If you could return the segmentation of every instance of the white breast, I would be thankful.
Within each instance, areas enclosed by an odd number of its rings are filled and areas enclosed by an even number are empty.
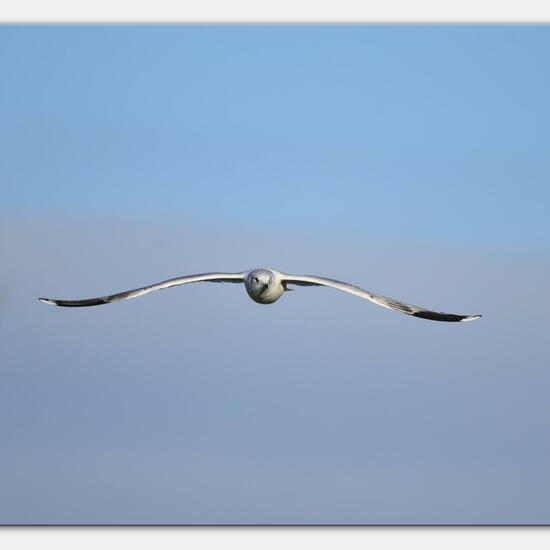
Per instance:
[[[245,287],[247,292],[251,299],[260,304],[269,304],[274,302],[279,299],[284,292],[284,287],[282,283],[282,279],[279,273],[273,270],[269,270],[271,276],[269,281],[269,285],[266,289],[260,281],[260,284],[253,282],[254,272],[249,272],[245,278]],[[265,277],[265,270],[263,270]]]

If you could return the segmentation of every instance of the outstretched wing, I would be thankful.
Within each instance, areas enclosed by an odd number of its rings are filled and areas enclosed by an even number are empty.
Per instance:
[[[49,304],[66,307],[82,307],[106,304],[111,302],[125,300],[141,296],[154,291],[190,283],[199,282],[227,282],[238,283],[243,282],[245,273],[208,273],[179,277],[160,282],[149,286],[105,296],[95,298],[79,300],[63,300],[43,298],[39,298],[39,301]]]
[[[433,311],[405,303],[369,292],[356,286],[333,279],[304,275],[305,276],[281,274],[285,283],[303,286],[328,286],[369,300],[383,307],[421,318],[438,321],[452,322],[469,321],[480,318],[482,315],[459,315]]]

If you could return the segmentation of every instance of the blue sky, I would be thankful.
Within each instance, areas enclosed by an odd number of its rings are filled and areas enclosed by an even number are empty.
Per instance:
[[[195,221],[266,222],[275,230],[288,227],[388,238],[474,245],[546,248],[550,222],[546,213],[550,159],[547,132],[550,115],[546,105],[550,76],[545,66],[550,37],[547,27],[423,26],[157,27],[15,27],[3,27],[0,37],[2,87],[0,91],[3,203],[8,212],[100,213],[171,217]]]
[[[550,377],[547,331],[550,220],[548,215],[550,160],[547,52],[550,46],[550,28],[542,26],[384,26],[8,26],[0,27],[0,441],[0,523],[548,523],[550,441],[548,388]],[[83,298],[127,289],[187,273],[245,269],[261,265],[343,279],[379,293],[443,311],[484,314],[479,322],[454,325],[414,319],[328,289],[298,289],[270,307],[253,304],[238,285],[192,285],[101,308],[57,309],[38,303],[36,297]]]

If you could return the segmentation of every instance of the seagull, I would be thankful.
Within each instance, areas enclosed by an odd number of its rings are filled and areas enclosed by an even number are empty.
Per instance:
[[[400,312],[415,317],[437,321],[450,322],[470,321],[480,318],[482,315],[460,315],[433,311],[375,294],[353,285],[338,280],[316,276],[306,275],[290,275],[271,269],[258,268],[238,273],[223,273],[219,272],[191,275],[173,278],[154,284],[136,289],[100,297],[80,300],[66,300],[43,298],[38,298],[40,302],[63,307],[78,307],[95,306],[138,297],[154,291],[195,282],[244,283],[246,291],[251,299],[260,304],[272,304],[280,298],[284,292],[292,290],[288,285],[305,286],[322,286],[334,288],[368,300],[382,307]]]

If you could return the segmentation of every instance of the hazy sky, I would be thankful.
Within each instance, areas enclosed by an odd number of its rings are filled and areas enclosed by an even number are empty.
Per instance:
[[[550,355],[547,347],[550,267],[550,188],[549,27],[298,26],[4,27],[0,31],[0,523],[550,523],[550,477]],[[298,289],[270,307],[254,304],[239,285],[191,285],[104,307],[71,309],[46,307],[36,297],[81,298],[128,289],[182,274],[215,270],[242,270],[259,265],[344,279],[382,294],[443,311],[485,315],[479,322],[451,324],[414,319],[329,289]]]

